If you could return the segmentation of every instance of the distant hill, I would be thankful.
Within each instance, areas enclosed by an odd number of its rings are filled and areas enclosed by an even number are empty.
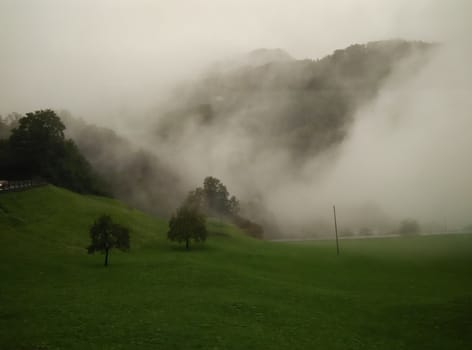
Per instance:
[[[101,176],[108,180],[115,196],[139,208],[166,215],[175,208],[191,188],[188,181],[188,174],[182,173],[182,165],[185,160],[180,157],[210,138],[220,135],[243,135],[251,147],[242,160],[234,157],[227,160],[234,166],[235,174],[256,162],[266,153],[287,153],[295,168],[307,160],[341,143],[349,131],[353,116],[358,107],[374,98],[384,82],[401,62],[411,57],[416,57],[412,72],[419,69],[427,60],[434,45],[422,42],[412,42],[400,40],[391,40],[351,46],[335,52],[321,59],[311,60],[296,60],[281,49],[260,49],[251,52],[235,66],[230,63],[223,69],[211,70],[199,80],[180,86],[176,93],[177,98],[158,108],[159,116],[147,126],[149,144],[155,144],[152,152],[138,148],[129,141],[110,130],[96,127],[61,114],[67,127],[67,133],[75,140],[81,151]],[[255,218],[263,223],[270,214],[257,214]],[[251,208],[251,212],[264,212],[263,208]],[[208,153],[198,154],[203,162]],[[242,197],[242,202],[255,200]],[[204,176],[217,175],[209,171]],[[250,215],[243,206],[243,211]]]
[[[163,115],[155,125],[156,142],[167,142],[178,143],[186,124],[196,124],[193,135],[197,141],[202,130],[223,129],[238,125],[254,143],[254,149],[261,151],[284,149],[296,159],[309,157],[341,142],[345,137],[354,113],[359,106],[374,97],[383,83],[402,61],[414,55],[418,57],[414,69],[420,69],[434,45],[422,42],[413,42],[401,40],[390,40],[353,45],[318,60],[293,60],[284,50],[256,50],[249,54],[248,64],[226,70],[222,69],[212,71],[190,86],[183,86],[175,93],[180,97],[162,108]]]
[[[63,112],[61,117],[67,127],[66,132],[76,143],[82,153],[101,177],[105,179],[113,196],[137,208],[161,215],[169,215],[180,203],[189,189],[185,188],[180,182],[180,176],[150,152],[139,148],[124,137],[109,129],[92,125]]]

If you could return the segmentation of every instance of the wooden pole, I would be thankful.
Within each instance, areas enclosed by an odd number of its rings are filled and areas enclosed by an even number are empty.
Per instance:
[[[337,255],[339,256],[339,245],[338,236],[337,225],[336,212],[335,205],[333,205],[334,217],[335,230],[336,238]]]

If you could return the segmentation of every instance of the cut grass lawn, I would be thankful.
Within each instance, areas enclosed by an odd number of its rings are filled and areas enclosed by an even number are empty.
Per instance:
[[[454,235],[341,241],[341,256],[336,257],[334,242],[282,243],[258,241],[246,237],[233,227],[215,222],[209,222],[210,235],[206,244],[193,246],[189,252],[166,240],[167,222],[149,216],[110,199],[79,195],[51,186],[23,192],[0,195],[0,273],[0,349],[357,349],[472,349],[472,235]],[[103,255],[87,255],[88,229],[95,218],[102,213],[111,215],[114,221],[132,228],[130,253],[111,252],[109,268],[103,267]]]

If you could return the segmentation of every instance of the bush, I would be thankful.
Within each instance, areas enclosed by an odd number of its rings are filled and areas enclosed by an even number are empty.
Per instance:
[[[246,232],[249,236],[260,239],[264,238],[263,237],[264,231],[261,225],[259,225],[245,218],[238,215],[234,215],[232,218],[235,225]]]
[[[177,210],[177,212],[170,218],[169,225],[168,238],[172,241],[176,241],[180,243],[185,242],[187,251],[189,249],[191,239],[195,242],[201,242],[205,241],[207,236],[206,223],[206,219],[204,215],[199,212],[197,208],[188,205],[184,205]]]

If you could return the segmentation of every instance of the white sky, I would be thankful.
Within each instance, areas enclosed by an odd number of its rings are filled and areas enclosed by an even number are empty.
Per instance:
[[[109,0],[0,0],[0,113],[5,114],[13,111],[24,112],[40,108],[65,108],[88,119],[94,119],[99,114],[132,112],[143,106],[150,107],[162,87],[195,71],[206,63],[261,47],[281,47],[297,58],[320,57],[351,44],[390,38],[399,38],[443,41],[458,37],[469,41],[469,21],[472,11],[472,0],[331,0],[327,1],[301,0]]]

